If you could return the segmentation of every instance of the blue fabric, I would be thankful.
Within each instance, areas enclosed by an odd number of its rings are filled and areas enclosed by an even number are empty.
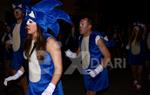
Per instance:
[[[95,91],[96,92],[104,90],[109,86],[108,73],[107,69],[104,69],[103,72],[102,72],[95,77],[96,78],[93,78],[88,75],[84,75],[83,78],[85,89],[91,91]]]
[[[131,65],[142,65],[143,63],[142,64],[142,59],[141,55],[133,55],[130,51],[128,55],[128,61],[130,62],[127,62]]]
[[[15,8],[12,9],[18,9],[16,8],[22,9],[22,8],[18,6],[23,3],[22,2],[21,0],[13,0],[11,1],[14,6],[15,4]]]
[[[12,0],[12,4],[13,4],[17,7],[13,8],[14,10],[17,9],[21,9],[24,14],[25,12],[25,7],[28,3],[29,5],[30,0]],[[21,3],[22,7],[19,6]]]
[[[97,91],[95,92],[100,91],[101,91],[108,87],[108,72],[106,67],[103,71],[94,78],[93,78],[88,75],[84,75],[84,83],[86,90]],[[98,46],[96,45],[95,40],[97,35],[101,36],[102,37],[101,33],[93,31],[94,32],[91,32],[89,39],[89,44],[90,60],[90,64],[88,68],[86,69],[95,69],[99,63],[100,64],[101,64],[101,60],[103,57],[101,52]],[[82,40],[82,36],[80,39],[80,48],[81,46]]]
[[[103,39],[105,44],[108,42],[104,39],[102,38],[104,38],[104,34],[100,32],[94,31],[92,32],[91,33],[89,39],[89,45],[90,59],[90,63],[93,63],[91,64],[90,64],[88,69],[94,69],[101,61],[102,56],[103,58],[101,51],[100,51],[98,46],[97,46],[95,42],[96,36],[100,35],[98,36],[102,37],[100,38]],[[81,48],[82,38],[84,37],[80,36],[79,40],[79,44]]]
[[[51,57],[48,52],[47,52],[45,56],[44,55],[44,60],[40,63],[41,73],[41,79],[37,82],[35,82],[29,81],[28,91],[28,95],[41,95],[41,94],[46,88],[51,81],[53,75],[54,69],[54,64],[51,58]],[[54,95],[64,95],[63,92],[61,80],[60,80],[57,85],[53,94]]]
[[[69,15],[65,12],[61,10],[59,10],[53,9],[56,7],[62,5],[62,3],[58,0],[42,0],[42,1],[38,3],[30,8],[27,7],[26,10],[26,20],[30,19],[29,18],[36,22],[40,27],[41,27],[43,36],[47,39],[48,36],[51,35],[48,31],[49,28],[53,33],[52,37],[53,36],[56,37],[58,36],[60,27],[59,26],[58,20],[63,20],[71,24],[72,22]],[[29,14],[32,12],[32,10],[35,16],[35,18],[30,17]]]
[[[53,10],[55,7],[60,6],[63,4],[58,0],[42,0],[42,1],[38,3],[35,5],[34,4],[33,10],[38,11],[42,11],[40,12],[47,13],[49,11]]]
[[[17,71],[18,70],[19,70],[22,65],[24,61],[22,60],[24,60],[23,55],[23,51],[16,51],[18,52],[13,52],[12,57],[12,59],[11,68]]]
[[[128,64],[133,65],[143,65],[144,63],[144,54],[145,56],[144,51],[145,53],[144,48],[144,42],[142,40],[140,45],[141,49],[140,53],[136,55],[132,54],[131,49],[129,49],[128,54]]]
[[[115,42],[114,44],[113,40],[108,39],[108,40],[103,39],[106,37],[108,38],[108,36],[103,32],[101,32],[95,31],[96,34],[101,36],[103,40],[104,41],[106,46],[109,48],[110,47],[114,47],[115,46]]]
[[[19,47],[18,51],[14,52],[13,51],[12,58],[11,68],[17,70],[21,67],[24,61],[23,54],[25,40],[27,35],[25,31],[25,22],[22,22],[20,29],[20,36],[21,42],[20,40],[21,44],[20,42],[20,49]]]

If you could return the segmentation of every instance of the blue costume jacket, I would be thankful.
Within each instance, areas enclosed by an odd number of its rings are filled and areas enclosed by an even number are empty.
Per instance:
[[[22,65],[24,60],[23,55],[24,46],[26,35],[27,35],[25,31],[25,27],[26,23],[24,21],[21,23],[20,30],[20,38],[21,42],[20,40],[20,46],[18,50],[17,51],[13,51],[13,54],[11,67],[16,70],[18,70]],[[15,28],[15,25],[14,26]]]
[[[108,72],[106,68],[103,70],[103,71],[94,78],[93,78],[88,75],[84,75],[84,84],[86,89],[92,91],[97,91],[95,92],[100,91],[101,91],[108,87]],[[89,37],[89,47],[90,59],[90,63],[87,69],[94,69],[96,68],[98,64],[102,64],[100,63],[102,58],[103,58],[103,56],[98,46],[97,47],[95,40],[97,35],[98,36],[99,34],[100,38],[104,39],[103,38],[103,37],[101,33],[99,32],[94,31],[92,32],[91,33]],[[79,40],[80,46],[81,48],[82,39],[83,37],[81,36]],[[100,61],[97,61],[98,60]]]

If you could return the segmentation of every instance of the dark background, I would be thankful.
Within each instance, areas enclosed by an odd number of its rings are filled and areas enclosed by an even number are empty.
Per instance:
[[[128,27],[131,24],[135,21],[140,21],[146,24],[150,24],[150,18],[149,11],[150,7],[148,1],[149,0],[60,0],[63,2],[63,6],[61,8],[68,12],[71,16],[73,20],[77,27],[78,27],[78,23],[80,18],[84,15],[88,15],[93,17],[95,20],[97,27],[98,30],[101,30],[105,32],[112,32],[113,28],[114,27],[118,27],[122,29],[124,33],[127,33]],[[100,95],[148,95],[150,94],[149,90],[150,86],[150,82],[148,80],[142,79],[144,80],[143,87],[142,91],[139,93],[133,90],[132,88],[131,81],[131,77],[129,68],[128,67],[123,69],[118,68],[109,70],[110,82],[110,87],[102,94]],[[69,75],[63,75],[62,80],[63,80],[63,84],[65,95],[83,95],[85,94],[83,86],[82,77],[78,72],[73,73],[75,74]],[[5,20],[9,21],[13,21],[11,6],[10,1],[12,0],[0,0],[0,20],[4,21]],[[0,72],[0,89],[0,95],[11,95],[20,91],[19,87],[15,85],[10,85],[10,86],[6,88],[3,84],[3,80],[4,76],[2,72]],[[69,59],[65,58],[63,63],[65,68],[64,67],[64,71],[67,69],[70,64],[70,63]],[[31,4],[34,4],[41,0],[31,0]],[[0,71],[3,69],[4,68],[0,68]],[[127,36],[126,39],[128,39]],[[7,94],[4,93],[8,92],[7,93]],[[17,94],[20,95],[22,94]]]

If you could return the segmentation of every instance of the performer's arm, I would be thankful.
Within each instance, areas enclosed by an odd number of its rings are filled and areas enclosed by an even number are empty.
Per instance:
[[[47,49],[48,51],[51,55],[54,65],[54,73],[51,81],[48,85],[47,87],[42,94],[43,95],[52,95],[53,91],[54,93],[55,87],[60,79],[62,74],[62,60],[60,47],[58,43],[55,39],[49,38],[47,44]]]
[[[97,42],[97,44],[101,52],[102,52],[103,58],[101,62],[101,65],[104,67],[108,66],[107,65],[110,61],[111,57],[110,53],[103,40],[101,39],[100,38]]]
[[[4,85],[7,86],[8,81],[16,80],[22,76],[24,72],[24,68],[22,66],[16,73],[15,75],[11,76],[8,77],[4,79]]]
[[[94,78],[95,77],[101,72],[102,72],[105,67],[106,67],[110,60],[111,59],[109,50],[108,49],[102,39],[98,38],[96,41],[96,45],[97,44],[99,48],[102,53],[103,57],[104,56],[102,60],[101,59],[101,64],[100,64],[93,70],[90,69],[86,70],[89,74],[90,76]]]

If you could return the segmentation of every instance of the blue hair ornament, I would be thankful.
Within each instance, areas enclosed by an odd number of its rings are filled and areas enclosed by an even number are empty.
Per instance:
[[[71,24],[72,24],[72,22],[69,15],[65,12],[62,10],[55,9],[55,7],[60,6],[63,4],[60,1],[56,0],[43,0],[41,1],[35,5],[30,8],[28,6],[26,9],[26,20],[31,19],[37,23],[43,30],[42,32],[43,36],[47,39],[50,36],[52,36],[48,31],[49,28],[53,34],[54,38],[55,36],[56,38],[59,33],[60,27],[58,22],[59,18],[61,20],[63,20]]]
[[[26,13],[26,6],[29,5],[29,4],[31,0],[13,0],[11,1],[12,3],[12,7],[14,10],[16,9],[20,9],[24,12],[22,13]]]

